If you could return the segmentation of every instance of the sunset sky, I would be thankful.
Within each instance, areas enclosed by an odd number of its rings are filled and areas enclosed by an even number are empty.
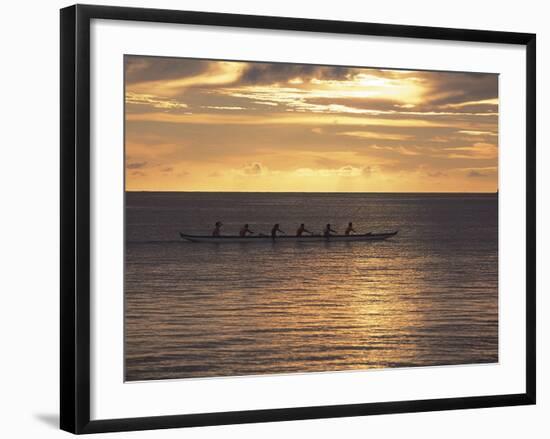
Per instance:
[[[125,56],[126,102],[125,146],[126,150],[126,189],[154,191],[283,191],[316,192],[496,192],[498,185],[498,76],[493,74],[434,72],[273,63],[213,61],[193,59]]]

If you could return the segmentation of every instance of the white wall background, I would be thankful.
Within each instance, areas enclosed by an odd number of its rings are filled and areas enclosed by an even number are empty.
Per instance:
[[[57,0],[46,2],[32,1],[3,3],[0,28],[0,128],[0,268],[0,436],[9,438],[26,437],[48,438],[66,435],[58,430],[58,291],[59,273],[58,251],[59,172],[58,155],[59,121],[58,116],[59,30],[58,9],[71,3]],[[549,286],[550,234],[541,227],[550,220],[548,197],[550,178],[544,171],[550,164],[550,152],[542,147],[549,139],[549,130],[544,123],[550,116],[545,100],[550,99],[550,87],[546,78],[550,77],[550,30],[545,2],[532,0],[516,2],[465,0],[451,2],[396,0],[385,2],[361,2],[350,0],[302,2],[295,0],[279,0],[267,3],[248,0],[221,0],[93,1],[89,3],[271,15],[514,31],[537,33],[538,43],[538,265],[538,342],[539,362],[537,406],[354,418],[128,433],[107,436],[120,437],[167,438],[171,437],[210,438],[349,437],[465,438],[492,437],[547,437],[550,431],[550,381],[544,371],[548,366],[548,345],[550,326],[543,316],[550,311],[549,302],[542,296]]]

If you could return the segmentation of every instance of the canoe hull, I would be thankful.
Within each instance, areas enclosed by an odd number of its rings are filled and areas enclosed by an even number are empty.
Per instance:
[[[398,233],[398,231],[387,233],[371,233],[359,235],[348,235],[350,236],[339,235],[331,236],[328,238],[322,235],[316,235],[312,236],[308,235],[299,237],[285,235],[279,236],[273,240],[270,236],[263,235],[259,236],[249,236],[245,237],[235,236],[202,236],[185,234],[180,232],[180,237],[187,242],[200,243],[254,243],[283,242],[356,242],[379,241],[385,240],[394,236]]]

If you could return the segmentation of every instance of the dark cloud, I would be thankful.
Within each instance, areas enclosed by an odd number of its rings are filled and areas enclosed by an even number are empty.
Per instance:
[[[431,91],[427,97],[430,104],[435,105],[441,105],[452,104],[498,98],[498,74],[472,73],[438,72],[425,72],[421,76],[426,79]]]
[[[161,172],[166,173],[171,173],[173,171],[173,167],[165,167],[161,169]]]
[[[472,178],[483,178],[488,177],[488,174],[474,170],[470,170],[467,175]]]
[[[150,57],[127,55],[125,57],[125,79],[128,84],[140,82],[183,78],[197,75],[206,71],[212,61],[194,59],[163,57]]]
[[[245,85],[258,84],[271,84],[279,82],[286,82],[295,78],[300,78],[305,81],[313,78],[326,80],[337,79],[346,79],[352,74],[354,70],[346,67],[334,66],[325,66],[305,65],[278,63],[250,63],[245,70],[238,83]]]
[[[256,162],[257,163],[252,163],[247,165],[242,168],[242,172],[246,175],[261,175],[264,171],[264,170],[261,164]]]
[[[427,176],[435,178],[440,177],[447,176],[447,174],[443,172],[439,171],[435,171],[437,172],[429,172],[428,171]]]
[[[270,84],[278,82],[284,82],[299,77],[306,81],[313,78],[328,80],[346,79],[358,70],[346,67],[307,65],[280,63],[253,63],[245,63],[245,70],[236,83],[243,85]],[[163,57],[147,57],[126,55],[125,60],[126,83],[131,84],[139,82],[185,78],[206,72],[215,61],[194,59]]]
[[[468,105],[464,105],[459,108],[453,108],[451,111],[458,113],[498,113],[498,105],[494,104],[487,103],[479,104]]]
[[[139,169],[145,167],[147,164],[147,162],[135,162],[131,163],[127,163],[126,168],[129,169]]]

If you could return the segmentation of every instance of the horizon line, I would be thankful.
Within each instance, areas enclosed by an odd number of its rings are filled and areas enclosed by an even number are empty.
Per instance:
[[[373,191],[369,192],[353,191],[348,191],[344,192],[340,191],[225,191],[221,190],[217,191],[203,190],[131,190],[125,189],[125,192],[141,193],[145,192],[150,193],[156,193],[160,192],[167,193],[244,193],[242,194],[251,193],[280,194],[296,193],[305,194],[498,194],[498,190],[492,192],[482,191],[474,191],[466,192],[460,191],[440,192],[436,191],[432,192],[426,191]]]

